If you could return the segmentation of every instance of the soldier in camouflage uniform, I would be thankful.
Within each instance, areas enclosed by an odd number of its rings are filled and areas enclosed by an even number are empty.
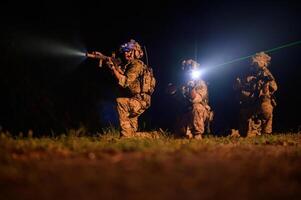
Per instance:
[[[143,74],[144,70],[147,66],[140,60],[143,56],[143,52],[140,45],[134,40],[129,40],[131,41],[120,46],[120,50],[124,64],[121,66],[115,66],[114,63],[109,61],[107,64],[109,65],[118,81],[119,86],[122,88],[124,93],[121,97],[117,98],[117,108],[121,130],[121,137],[128,137],[135,136],[138,129],[138,118],[144,111],[150,107],[151,103],[151,93],[143,90],[141,82],[141,77]],[[154,87],[152,86],[146,86],[149,87]]]
[[[243,135],[250,136],[248,137],[264,134],[272,134],[272,128],[273,110],[276,104],[273,94],[277,89],[277,85],[275,79],[271,73],[267,68],[272,58],[263,52],[261,52],[252,57],[252,64],[251,72],[242,79],[237,78],[236,89],[240,90],[240,106],[241,104],[240,113],[240,134]]]
[[[191,60],[184,60],[182,64],[182,69],[184,70],[185,74],[189,76],[182,85],[178,88],[170,84],[168,93],[169,93],[182,100],[182,105],[184,102],[185,106],[184,112],[181,115],[179,122],[179,126],[178,130],[180,135],[184,135],[188,138],[202,139],[202,135],[206,130],[206,125],[211,121],[213,117],[213,113],[208,103],[208,90],[205,81],[201,80],[198,73],[200,73],[199,69],[200,65],[195,61],[190,59]]]

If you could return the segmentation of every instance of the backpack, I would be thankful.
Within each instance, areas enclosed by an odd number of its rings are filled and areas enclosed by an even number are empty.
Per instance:
[[[142,93],[146,93],[150,95],[153,93],[156,85],[156,80],[153,74],[153,72],[152,68],[144,64],[143,71],[141,78],[141,91]]]

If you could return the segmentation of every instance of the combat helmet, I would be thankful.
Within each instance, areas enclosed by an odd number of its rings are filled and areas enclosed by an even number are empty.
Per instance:
[[[201,76],[203,72],[200,68],[200,64],[195,61],[191,59],[187,60],[184,60],[182,63],[182,70],[186,73],[184,74],[188,74],[189,80],[199,80],[199,79]]]
[[[134,50],[135,54],[134,52],[135,58],[139,59],[139,58],[143,57],[143,51],[139,43],[137,42],[133,39],[130,40],[130,41],[121,45],[119,50],[121,53],[128,52]]]
[[[189,60],[184,60],[182,63],[182,68],[185,72],[186,71],[196,70],[200,68],[200,64],[195,61],[191,59],[187,59]]]
[[[271,57],[269,55],[263,52],[259,52],[261,53],[257,53],[253,56],[252,57],[252,64],[256,64],[261,67],[268,67],[269,63],[270,65]]]

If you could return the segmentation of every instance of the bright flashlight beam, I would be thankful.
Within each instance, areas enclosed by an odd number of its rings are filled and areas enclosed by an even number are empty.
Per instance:
[[[85,55],[85,53],[77,49],[57,43],[50,43],[52,44],[48,44],[47,49],[48,52],[52,54],[62,55],[67,56],[77,56],[84,57]]]
[[[264,52],[269,53],[276,51],[280,49],[281,49],[293,46],[300,44],[301,44],[301,40],[297,41],[283,45],[270,49],[264,51]],[[240,61],[253,57],[256,54],[251,54],[253,55],[245,56],[240,58],[234,59],[230,61],[220,64],[213,66],[214,67],[218,67],[234,63]]]
[[[82,49],[82,45],[75,45],[80,47],[74,47],[67,44],[61,43],[61,42],[49,39],[45,39],[37,37],[29,37],[23,40],[23,42],[26,49],[26,52],[31,53],[45,54],[50,55],[59,56],[76,57],[80,57],[84,58],[85,56],[85,52],[83,47]],[[30,49],[29,47],[28,49],[29,45],[30,43]]]
[[[85,53],[75,49],[67,47],[62,47],[61,51],[63,55],[64,54],[70,56],[82,56],[82,57],[86,55]]]

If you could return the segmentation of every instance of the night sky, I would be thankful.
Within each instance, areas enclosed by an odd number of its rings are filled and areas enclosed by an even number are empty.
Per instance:
[[[115,81],[108,70],[97,68],[97,62],[72,54],[72,52],[98,50],[108,55],[122,44],[132,38],[146,46],[150,65],[153,67],[158,84],[153,97],[152,107],[141,117],[140,126],[147,129],[160,128],[171,130],[174,120],[174,104],[169,96],[164,92],[168,82],[181,82],[181,60],[191,58],[196,59],[200,64],[208,68],[245,56],[293,42],[301,40],[301,6],[291,1],[197,1],[164,1],[160,2],[150,1],[135,3],[131,1],[95,1],[69,2],[41,1],[35,2],[23,2],[1,3],[1,43],[0,80],[1,97],[0,104],[0,124],[2,129],[18,132],[33,129],[45,134],[51,130],[57,132],[83,125],[93,132],[99,130],[109,124],[118,125],[114,106],[114,98],[118,93]],[[277,106],[274,113],[274,131],[296,131],[301,128],[300,113],[300,82],[301,44],[294,46],[281,49],[270,54],[272,58],[270,69],[277,81],[279,88],[276,94]],[[243,73],[251,63],[249,59],[213,69],[203,76],[208,83],[210,104],[215,113],[213,129],[216,134],[222,134],[233,128],[237,128],[238,103],[233,86],[235,78]]]

